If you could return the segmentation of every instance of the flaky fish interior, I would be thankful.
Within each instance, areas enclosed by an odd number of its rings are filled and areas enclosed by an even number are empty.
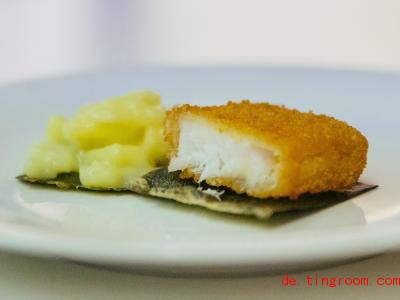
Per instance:
[[[280,154],[278,150],[262,143],[251,137],[246,137],[234,132],[225,131],[221,131],[211,123],[202,118],[198,118],[186,117],[181,119],[180,126],[179,148],[177,154],[171,158],[169,166],[169,171],[184,170],[185,176],[194,176],[197,181],[213,180],[218,185],[223,185],[234,187],[237,192],[244,192],[261,191],[266,192],[273,189],[276,186],[278,178]]]
[[[295,199],[305,193],[316,193],[348,187],[356,182],[365,167],[368,143],[364,136],[356,129],[343,122],[327,116],[301,112],[266,103],[252,103],[247,100],[240,103],[231,103],[221,106],[202,107],[186,105],[175,107],[167,113],[166,139],[170,148],[169,154],[170,158],[169,171],[181,171],[181,178],[192,178],[197,182],[205,181],[208,185],[228,187],[238,193],[245,193],[256,198],[271,198],[288,197]]]

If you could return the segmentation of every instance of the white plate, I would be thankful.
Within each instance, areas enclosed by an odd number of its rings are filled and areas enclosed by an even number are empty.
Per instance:
[[[400,127],[400,75],[271,67],[267,68],[137,68],[112,70],[0,87],[1,160],[0,179],[0,248],[13,251],[49,257],[58,257],[86,263],[127,269],[135,271],[168,274],[235,274],[269,272],[282,272],[356,259],[381,253],[400,244],[400,194],[397,188],[399,179]],[[231,99],[267,100],[306,110],[329,114],[345,120],[361,130],[370,140],[369,165],[362,178],[364,182],[380,184],[380,188],[351,200],[329,208],[310,213],[279,216],[265,223],[210,213],[201,209],[178,205],[168,201],[148,198],[127,194],[121,195],[69,192],[23,185],[13,178],[21,172],[28,146],[42,138],[48,115],[55,113],[70,115],[83,103],[95,101],[139,89],[154,89],[162,95],[165,103],[169,105],[180,103],[216,104]]]

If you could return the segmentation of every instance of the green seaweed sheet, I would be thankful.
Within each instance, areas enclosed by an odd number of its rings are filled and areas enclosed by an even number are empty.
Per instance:
[[[270,218],[273,214],[278,213],[292,211],[313,209],[328,206],[352,198],[375,188],[378,186],[361,183],[357,183],[350,187],[345,189],[317,194],[305,194],[296,200],[291,200],[287,198],[275,199],[259,199],[242,194],[238,194],[228,189],[221,189],[209,186],[205,184],[200,185],[190,180],[184,180],[179,178],[179,172],[168,172],[166,168],[161,168],[150,172],[142,177],[132,179],[127,189],[88,189],[81,184],[78,173],[67,173],[58,175],[56,179],[44,180],[32,178],[25,175],[18,176],[17,179],[27,183],[51,185],[61,189],[94,190],[99,191],[131,191],[142,195],[174,200],[183,204],[199,206],[211,210],[231,214],[252,216],[264,220]]]

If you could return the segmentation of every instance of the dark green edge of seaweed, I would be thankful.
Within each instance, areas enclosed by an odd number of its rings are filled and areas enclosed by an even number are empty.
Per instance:
[[[211,210],[226,213],[253,216],[260,219],[267,219],[276,213],[300,210],[306,210],[324,207],[350,199],[356,196],[376,188],[378,185],[373,185],[361,183],[357,183],[346,189],[315,194],[305,194],[296,200],[292,200],[285,198],[266,200],[259,199],[242,194],[238,194],[228,189],[216,189],[219,191],[223,190],[224,192],[219,199],[203,192],[199,187],[203,190],[209,188],[215,190],[215,187],[208,186],[207,184],[198,184],[190,180],[184,180],[179,177],[179,172],[168,172],[166,168],[161,168],[150,172],[142,177],[134,179],[130,184],[130,189],[90,189],[83,186],[80,181],[78,173],[67,173],[59,174],[55,179],[45,180],[37,179],[22,175],[18,176],[17,179],[26,183],[52,185],[60,189],[65,189],[69,190],[73,189],[91,191],[113,191],[117,192],[130,191],[143,195],[174,200],[183,204],[199,206]]]

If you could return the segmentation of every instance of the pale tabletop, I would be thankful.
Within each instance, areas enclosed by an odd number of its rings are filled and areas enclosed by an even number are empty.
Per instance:
[[[399,286],[381,286],[374,284],[365,287],[357,286],[308,286],[306,278],[310,276],[315,278],[316,274],[320,277],[342,277],[361,278],[366,277],[372,280],[379,277],[399,277],[400,261],[400,253],[387,254],[341,266],[303,272],[289,275],[296,278],[303,285],[299,286],[282,286],[283,275],[246,278],[192,279],[168,278],[130,274],[96,269],[58,260],[49,260],[8,253],[0,253],[0,299],[29,299],[33,300],[74,299],[169,299],[296,299],[398,299],[399,291]]]

